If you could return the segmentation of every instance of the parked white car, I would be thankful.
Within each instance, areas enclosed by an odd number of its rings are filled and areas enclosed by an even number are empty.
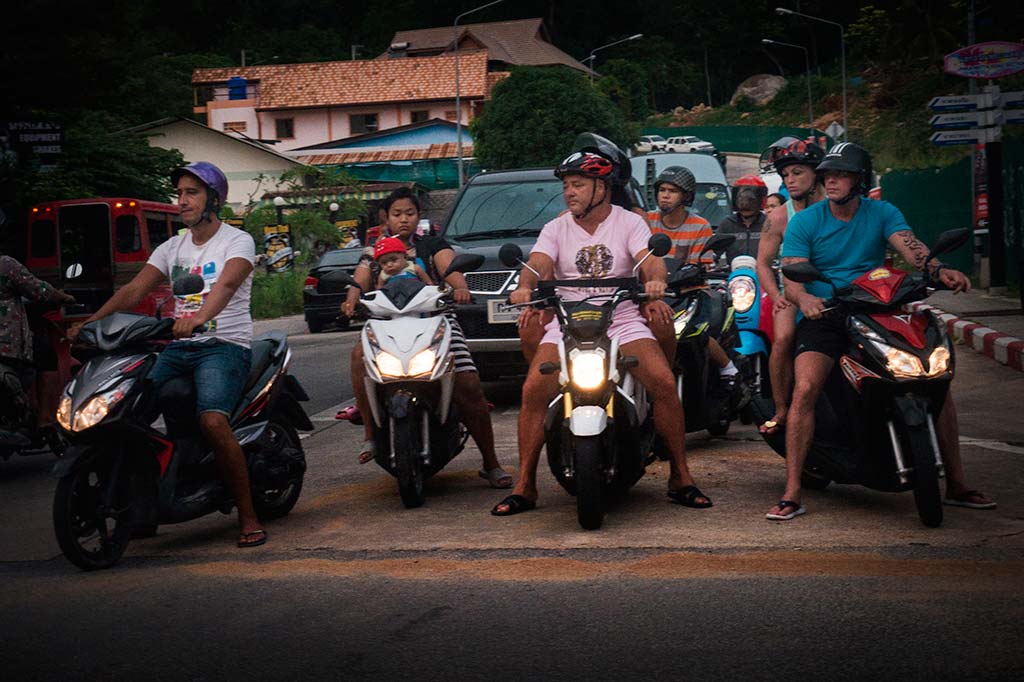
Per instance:
[[[665,151],[672,152],[682,152],[684,153],[702,151],[714,151],[714,146],[710,143],[694,136],[675,136],[667,139],[665,146]]]
[[[638,143],[636,144],[635,149],[638,154],[659,151],[664,151],[666,146],[666,139],[659,135],[646,135],[641,137]]]

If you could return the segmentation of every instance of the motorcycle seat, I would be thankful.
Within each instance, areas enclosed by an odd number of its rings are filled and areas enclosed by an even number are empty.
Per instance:
[[[270,364],[284,350],[286,339],[286,334],[278,330],[274,330],[259,335],[253,339],[251,346],[251,366],[242,395],[246,394],[251,390]]]

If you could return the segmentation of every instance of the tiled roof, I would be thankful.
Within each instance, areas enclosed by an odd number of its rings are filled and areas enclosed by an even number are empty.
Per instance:
[[[257,109],[281,109],[455,99],[454,61],[451,55],[430,57],[305,63],[299,64],[195,69],[192,79],[193,85],[225,84],[231,76],[240,76],[260,82]],[[463,98],[484,98],[487,93],[487,53],[483,51],[459,53],[460,93]]]
[[[587,73],[587,67],[546,40],[543,34],[543,24],[540,18],[522,20],[473,24],[467,24],[459,29],[460,42],[467,34],[487,48],[490,59],[517,65],[530,65],[539,66],[561,64]],[[421,51],[451,50],[454,30],[449,26],[396,32],[391,42],[396,43],[408,42],[411,55]],[[377,59],[387,58],[385,54]]]
[[[457,158],[457,143],[431,144],[428,148],[364,151],[355,150],[347,152],[298,156],[296,160],[306,164],[318,166],[344,164],[423,160]],[[463,142],[463,157],[471,157],[473,153],[473,144]]]

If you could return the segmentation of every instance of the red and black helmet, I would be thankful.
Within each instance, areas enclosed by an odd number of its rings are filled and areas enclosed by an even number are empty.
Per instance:
[[[779,171],[791,165],[805,165],[815,168],[821,163],[825,155],[824,151],[818,144],[801,140],[794,140],[785,147],[777,148],[772,148],[771,160],[775,170]]]
[[[745,210],[755,209],[759,210],[764,208],[768,192],[766,184],[756,175],[748,174],[742,176],[736,180],[733,186],[733,209],[739,211],[741,207]]]
[[[590,152],[575,152],[560,163],[554,171],[555,176],[561,179],[568,175],[581,175],[586,177],[611,181],[616,165],[606,157]]]

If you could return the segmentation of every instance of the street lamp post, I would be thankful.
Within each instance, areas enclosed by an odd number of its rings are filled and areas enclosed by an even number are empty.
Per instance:
[[[453,43],[455,78],[455,86],[457,138],[458,173],[458,183],[460,190],[463,185],[463,159],[462,138],[461,107],[458,50],[459,39],[457,27],[459,20],[466,16],[502,2],[504,0],[493,0],[493,1],[465,12],[457,16],[453,23]]]
[[[777,7],[774,12],[779,15],[794,15],[832,25],[838,28],[840,32],[841,46],[841,66],[842,88],[843,126],[844,130],[842,134],[843,141],[848,140],[847,101],[847,85],[845,55],[845,34],[843,26],[839,23],[806,14],[785,8]]]
[[[595,53],[601,50],[626,42],[638,39],[643,37],[643,34],[639,33],[613,42],[596,48],[592,50],[587,58],[588,64],[590,71],[589,77],[591,85],[593,84],[594,78],[594,67]]]
[[[762,43],[766,45],[778,45],[803,50],[805,58],[805,68],[808,96],[809,124],[812,135],[814,128],[814,119],[813,112],[812,95],[810,78],[809,55],[808,50],[803,46],[767,39],[762,39]]]
[[[277,222],[279,224],[283,224],[283,210],[285,203],[284,197],[278,196],[273,198],[273,204],[276,210]]]

